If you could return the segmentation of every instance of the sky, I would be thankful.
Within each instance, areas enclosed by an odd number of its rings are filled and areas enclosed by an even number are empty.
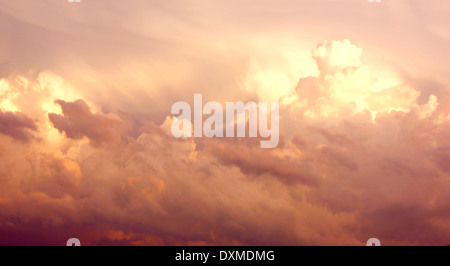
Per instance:
[[[83,0],[79,4],[62,0],[0,0],[0,245],[65,245],[68,238],[78,238],[85,245],[364,245],[369,238],[378,237],[383,245],[450,245],[450,3],[445,0],[383,0],[379,4],[362,0],[230,0],[226,1],[192,0]],[[171,107],[175,102],[186,101],[192,105],[195,93],[202,93],[204,101],[216,101],[224,105],[227,101],[280,101],[280,145],[274,149],[260,149],[259,140],[248,138],[175,138],[171,133]]]

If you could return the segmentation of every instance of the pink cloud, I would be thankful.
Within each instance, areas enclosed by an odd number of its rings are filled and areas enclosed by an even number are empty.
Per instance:
[[[22,113],[4,112],[0,111],[0,133],[11,137],[17,140],[26,142],[32,139],[32,136],[31,132],[37,130],[36,122]]]
[[[74,139],[79,139],[86,137],[96,143],[100,143],[104,141],[120,141],[123,133],[128,127],[126,123],[116,116],[112,115],[92,114],[88,106],[84,101],[80,100],[71,103],[60,100],[54,102],[62,107],[63,115],[59,115],[51,113],[48,116],[50,120],[53,124],[61,133],[65,133],[67,137]]]

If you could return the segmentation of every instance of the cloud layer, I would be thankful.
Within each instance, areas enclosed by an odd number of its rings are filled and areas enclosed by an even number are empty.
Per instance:
[[[0,78],[0,245],[64,245],[67,239],[77,237],[86,245],[364,245],[368,238],[378,237],[384,245],[450,245],[450,83],[447,62],[436,61],[433,56],[448,57],[448,18],[441,15],[449,8],[446,3],[437,11],[434,5],[388,3],[375,11],[369,11],[366,3],[351,3],[350,14],[329,14],[321,5],[287,0],[255,6],[248,1],[229,1],[221,4],[197,0],[174,5],[171,1],[134,1],[130,4],[95,1],[80,12],[81,6],[53,3],[43,0],[24,5],[24,1],[0,1],[0,31],[7,39],[0,46]],[[192,102],[194,92],[203,93],[206,102],[280,100],[280,146],[266,151],[259,148],[259,139],[229,139],[173,138],[170,129],[170,107],[177,101]],[[383,28],[371,22],[383,17],[394,25],[417,20],[404,10],[423,10],[421,27],[403,26],[404,40],[392,40],[396,27]],[[420,38],[423,53],[415,53],[417,47],[406,47],[403,55],[397,46],[428,35],[432,41]],[[391,43],[382,49],[372,46],[373,37],[382,37],[387,29]],[[337,35],[325,29],[332,22]],[[358,27],[362,13],[368,20]],[[313,26],[305,29],[305,21]]]

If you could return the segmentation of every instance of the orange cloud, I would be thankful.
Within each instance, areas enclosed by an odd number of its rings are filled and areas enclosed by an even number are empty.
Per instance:
[[[415,7],[422,14],[421,25],[407,10],[413,6],[410,2],[387,3],[381,8],[369,11],[367,3],[329,1],[329,9],[314,1],[286,0],[254,6],[249,0],[216,2],[200,0],[182,3],[169,0],[150,2],[128,0],[100,13],[108,3],[100,0],[83,6],[83,16],[66,4],[49,1],[0,1],[0,29],[3,38],[0,46],[0,244],[45,244],[64,245],[67,238],[78,237],[85,245],[362,245],[371,237],[381,238],[383,245],[448,245],[450,237],[449,223],[450,97],[448,62],[449,53],[447,36],[448,6],[416,1]],[[270,151],[259,150],[256,139],[222,139],[174,138],[170,132],[170,108],[175,101],[191,101],[195,92],[203,93],[206,101],[254,101],[280,98],[280,146]]]

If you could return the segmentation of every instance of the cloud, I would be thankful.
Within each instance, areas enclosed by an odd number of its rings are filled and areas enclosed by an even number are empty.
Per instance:
[[[191,3],[129,1],[112,5],[103,0],[83,6],[82,14],[65,3],[1,1],[0,29],[5,36],[0,44],[0,117],[16,126],[0,126],[0,244],[47,244],[64,245],[67,238],[78,237],[87,245],[335,245],[363,245],[369,237],[380,237],[383,245],[400,244],[449,245],[448,193],[450,186],[448,177],[450,110],[447,61],[435,59],[448,57],[448,40],[442,30],[446,28],[446,8],[428,3],[390,3],[386,8],[367,11],[367,3],[330,3],[326,10],[321,3],[286,0],[255,6],[248,1],[213,2],[197,0]],[[208,101],[281,99],[281,137],[278,149],[261,152],[255,139],[224,140],[176,139],[170,133],[170,106],[177,101],[192,101],[193,92],[202,92]],[[406,10],[417,4],[426,26],[420,25]],[[338,7],[344,12],[332,12],[332,7]]]
[[[170,132],[171,117],[159,125],[142,114],[125,113],[120,111],[100,112],[83,100],[69,101],[56,99],[55,104],[61,107],[60,113],[46,104],[37,104],[35,115],[38,125],[35,134],[42,136],[53,131],[43,126],[48,123],[62,133],[61,140],[53,145],[50,138],[30,139],[27,145],[2,140],[0,172],[1,176],[0,218],[1,243],[55,243],[75,235],[88,245],[292,245],[333,244],[362,245],[370,237],[380,237],[384,244],[445,244],[449,231],[444,225],[449,218],[446,209],[450,202],[446,192],[449,188],[447,160],[449,143],[446,129],[449,125],[447,98],[434,96],[422,105],[418,105],[415,90],[408,84],[401,85],[405,93],[396,86],[375,90],[371,86],[373,78],[367,66],[326,59],[322,68],[334,70],[302,79],[290,102],[284,101],[280,122],[282,133],[279,149],[261,152],[257,139],[206,139],[174,138]],[[342,49],[358,50],[350,42],[335,42],[322,45],[331,59]],[[361,97],[336,100],[346,85],[369,84],[359,88]],[[405,105],[390,101],[383,103],[390,108],[373,110],[367,99],[376,102],[391,95]],[[45,90],[37,90],[45,102],[54,97]],[[40,232],[53,232],[48,235],[26,231],[29,226]],[[9,239],[11,232],[22,237],[15,242]],[[17,104],[18,108],[28,111],[34,106]],[[51,87],[58,79],[50,78],[46,87]],[[10,86],[11,92],[20,91],[20,87]],[[326,105],[331,115],[322,113]],[[47,114],[42,108],[55,110]],[[362,104],[352,104],[357,98]]]
[[[319,75],[301,78],[297,86],[294,97],[298,99],[303,108],[300,112],[304,113],[306,118],[314,119],[330,117],[339,117],[346,116],[367,111],[374,117],[380,112],[396,110],[401,111],[408,111],[413,107],[417,107],[417,99],[421,94],[409,84],[403,82],[387,87],[379,87],[383,84],[383,80],[379,80],[371,71],[369,67],[361,62],[362,49],[351,43],[348,39],[341,41],[336,41],[326,42],[317,46],[312,53],[319,70]]]
[[[314,173],[315,171],[308,162],[296,157],[288,156],[279,156],[279,154],[262,151],[253,142],[247,143],[240,143],[226,142],[226,144],[210,142],[203,145],[208,146],[208,150],[218,158],[223,165],[231,165],[239,167],[240,171],[250,177],[254,176],[258,177],[266,175],[276,178],[288,184],[302,183],[311,186],[317,186],[321,179]],[[234,152],[239,148],[239,153]]]
[[[4,112],[0,111],[0,133],[11,137],[17,140],[26,142],[32,139],[32,136],[31,132],[36,130],[37,128],[35,121],[28,117],[22,113]]]
[[[98,143],[112,141],[120,141],[123,133],[129,127],[126,123],[116,116],[114,115],[92,114],[88,105],[83,100],[79,100],[74,102],[67,102],[60,100],[55,101],[55,103],[61,106],[63,115],[51,113],[48,116],[54,127],[58,129],[61,133],[65,133],[67,137],[74,139],[80,139],[86,137],[95,143]]]
[[[324,75],[327,74],[332,74],[338,71],[342,71],[349,68],[355,68],[361,66],[360,58],[362,54],[362,49],[353,44],[347,39],[341,41],[333,41],[322,44],[317,46],[312,52],[312,56],[316,63],[320,72]]]

